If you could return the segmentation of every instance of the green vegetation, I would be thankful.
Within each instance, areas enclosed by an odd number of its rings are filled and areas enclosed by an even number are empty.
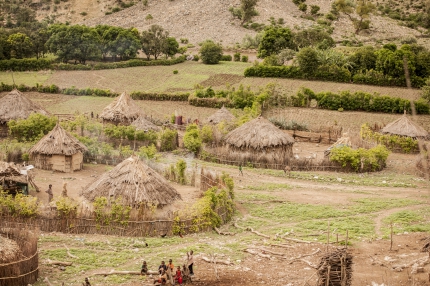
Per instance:
[[[222,49],[221,45],[217,44],[210,40],[206,40],[202,45],[199,52],[200,52],[201,58],[204,64],[218,64],[219,62],[222,58]]]
[[[388,150],[385,146],[379,145],[375,147],[370,149],[358,148],[360,149],[353,149],[347,146],[337,147],[332,148],[330,152],[330,160],[339,164],[346,170],[352,170],[358,172],[381,171],[386,165],[386,161],[390,152]]]
[[[229,10],[232,14],[235,17],[241,20],[242,22],[241,24],[243,25],[251,20],[253,16],[259,15],[257,14],[259,13],[255,10],[255,6],[257,5],[258,0],[240,0],[241,4],[240,8],[238,8],[230,7]]]
[[[186,127],[186,131],[183,139],[184,143],[184,147],[188,149],[190,151],[196,154],[199,152],[202,144],[202,141],[199,128],[196,124],[191,124]]]
[[[8,122],[8,126],[11,136],[19,141],[28,141],[32,142],[40,139],[50,131],[53,129],[57,121],[57,117],[50,117],[37,113],[32,113],[27,119],[11,120]]]

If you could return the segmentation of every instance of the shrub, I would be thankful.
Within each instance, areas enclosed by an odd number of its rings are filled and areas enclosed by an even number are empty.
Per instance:
[[[187,166],[186,162],[182,159],[181,159],[176,163],[177,179],[178,183],[185,185],[186,184],[186,180],[185,171],[187,167]]]
[[[202,142],[205,143],[209,144],[213,142],[213,133],[212,126],[208,125],[204,125],[201,130],[200,133]]]
[[[221,60],[222,61],[232,61],[232,56],[230,55],[222,55]]]
[[[192,124],[187,126],[185,134],[183,139],[185,148],[186,148],[190,151],[196,154],[199,152],[202,144],[202,141],[198,127],[196,124]]]
[[[194,55],[193,57],[193,61],[199,61],[200,59],[201,58],[197,55]]]
[[[356,172],[361,172],[378,171],[383,169],[386,165],[386,161],[390,152],[388,150],[384,145],[379,145],[375,147],[370,149],[366,149],[360,148],[355,150],[347,146],[338,147],[334,147],[331,151],[330,156],[330,161],[338,163],[344,168],[348,170],[352,170]]]
[[[173,73],[174,74],[178,74],[178,70],[174,70]]]
[[[166,129],[162,131],[160,135],[160,151],[172,151],[176,149],[177,145],[177,138],[178,134],[176,130],[174,130]]]
[[[34,71],[50,69],[52,68],[52,61],[47,59],[41,59],[26,58],[22,59],[18,59],[0,60],[0,70],[3,71],[11,70],[12,71],[23,71],[36,70]]]
[[[236,62],[240,61],[241,55],[241,54],[237,52],[237,54],[236,52],[233,56],[235,62]]]
[[[189,96],[189,93],[168,94],[166,93],[151,93],[135,91],[131,93],[131,97],[134,99],[139,100],[147,100],[166,101],[187,101]]]
[[[222,48],[219,44],[215,44],[212,40],[206,40],[202,45],[200,49],[200,53],[204,64],[218,64],[222,57]]]
[[[248,62],[248,56],[244,55],[242,55],[241,61],[244,62]]]
[[[139,153],[138,151],[139,156],[148,159],[152,159],[156,158],[158,154],[157,155],[157,150],[154,144],[152,144],[148,146],[143,146],[140,148],[139,149]]]
[[[33,113],[26,119],[14,120],[10,120],[8,123],[9,130],[11,135],[19,141],[35,141],[39,139],[45,135],[54,128],[57,121],[57,118],[53,116],[51,117],[47,116],[37,113]]]

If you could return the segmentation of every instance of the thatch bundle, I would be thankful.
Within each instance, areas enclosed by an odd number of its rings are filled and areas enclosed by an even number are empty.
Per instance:
[[[19,246],[18,245],[14,240],[9,239],[5,237],[0,236],[0,264],[3,264],[15,261],[17,261],[22,258],[22,253]]]
[[[105,197],[109,200],[114,200],[121,197],[123,204],[137,208],[143,203],[151,203],[158,206],[162,206],[170,204],[174,201],[181,198],[180,194],[170,185],[167,180],[151,168],[145,164],[136,156],[133,156],[123,161],[110,171],[105,173],[84,189],[81,195],[90,201],[94,201],[96,197]]]
[[[223,107],[213,114],[206,119],[207,123],[215,125],[220,123],[222,122],[226,122],[228,123],[233,121],[236,119],[234,115],[228,110],[223,106]]]
[[[119,124],[129,125],[140,116],[142,112],[140,108],[126,92],[124,92],[106,107],[105,107],[100,116],[105,123],[111,123],[116,125]]]
[[[405,113],[402,117],[390,123],[380,130],[380,133],[396,135],[409,137],[416,138],[428,138],[429,134],[425,129],[414,122],[408,117],[407,117]]]
[[[88,150],[87,147],[74,137],[65,130],[57,123],[53,130],[46,135],[28,151],[30,155],[40,154],[49,155],[64,155],[69,156],[73,155],[77,153],[83,153]]]
[[[50,114],[41,107],[30,100],[26,97],[19,91],[15,89],[0,99],[0,123],[4,124],[11,120],[25,119],[32,113],[40,113],[46,115]]]
[[[161,129],[161,128],[150,121],[146,119],[142,116],[141,116],[135,120],[131,125],[135,127],[136,127],[137,130],[150,131],[148,130],[156,131],[160,131]]]
[[[27,180],[25,176],[21,174],[21,173],[19,169],[16,165],[12,163],[2,162],[0,160],[0,182],[1,186],[4,182],[8,183],[11,182],[22,183],[27,184]]]
[[[224,147],[220,150],[219,155],[225,157],[234,162],[243,164],[252,163],[256,163],[260,167],[275,167],[275,165],[287,165],[292,155],[292,146],[295,140],[289,135],[278,128],[266,119],[261,116],[244,124],[226,135]]]
[[[334,251],[326,254],[322,257],[317,269],[318,277],[319,277],[318,281],[317,286],[324,286],[328,285],[333,286],[350,286],[352,282],[352,255],[348,254],[347,249],[343,248]]]

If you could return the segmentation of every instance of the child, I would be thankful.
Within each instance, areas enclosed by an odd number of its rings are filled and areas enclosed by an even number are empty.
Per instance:
[[[183,281],[182,274],[180,267],[181,266],[178,266],[176,272],[175,279],[176,283],[181,284],[182,284]]]
[[[141,268],[141,275],[147,275],[148,269],[146,261],[143,261]]]

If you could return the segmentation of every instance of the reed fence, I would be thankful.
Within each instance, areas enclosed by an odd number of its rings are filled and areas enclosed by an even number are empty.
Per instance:
[[[37,244],[38,238],[35,232],[28,229],[14,227],[5,223],[3,219],[0,222],[0,236],[6,237],[15,241],[18,245],[24,258],[17,261],[11,261],[8,263],[0,264],[0,286],[23,285],[27,285],[35,283],[38,277],[38,255]]]

